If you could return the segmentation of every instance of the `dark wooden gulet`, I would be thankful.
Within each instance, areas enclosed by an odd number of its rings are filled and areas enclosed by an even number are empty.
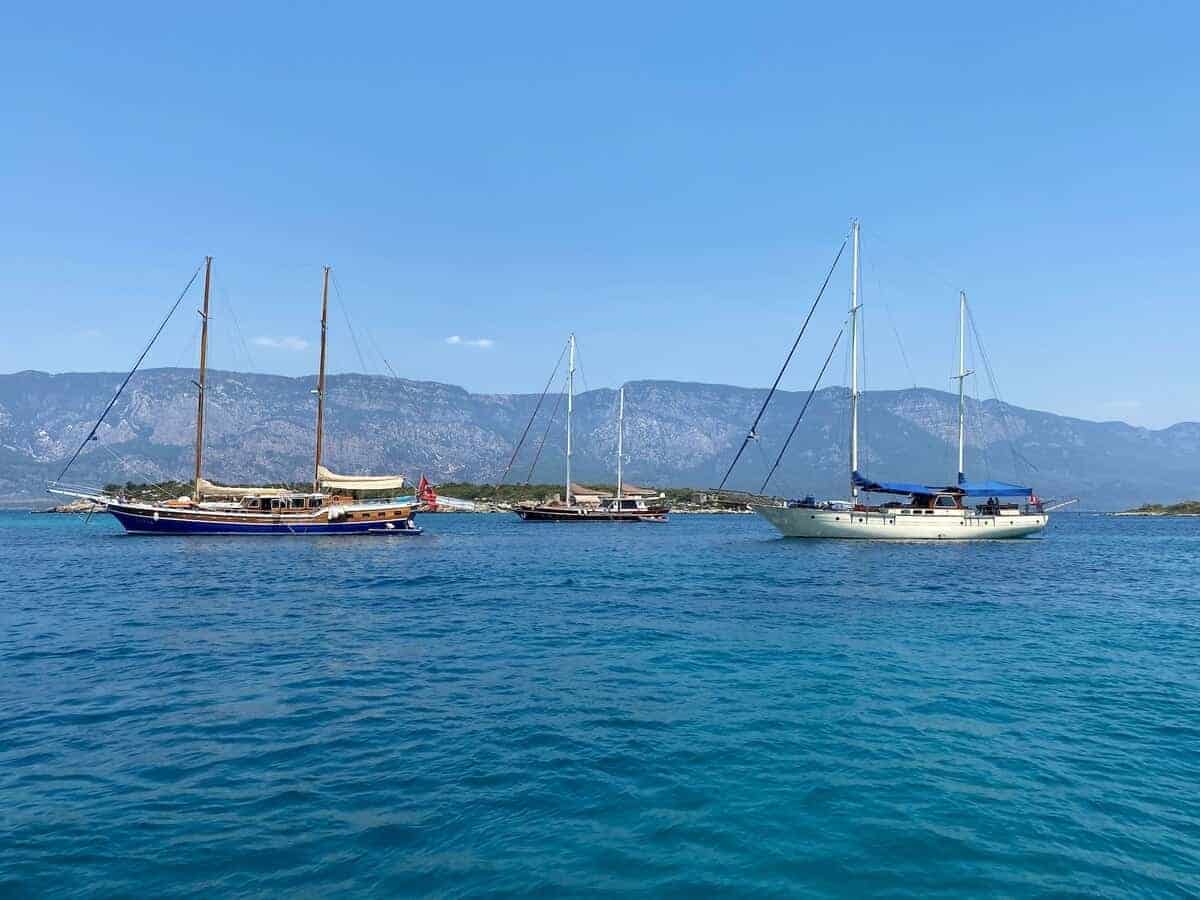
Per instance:
[[[565,497],[540,503],[528,502],[517,504],[512,510],[523,520],[529,522],[666,522],[670,510],[662,495],[641,489],[626,489],[623,483],[624,387],[619,389],[617,441],[617,481],[615,494],[584,488],[571,481],[572,440],[573,392],[576,350],[575,337],[573,332],[568,339],[566,434],[566,463]]]

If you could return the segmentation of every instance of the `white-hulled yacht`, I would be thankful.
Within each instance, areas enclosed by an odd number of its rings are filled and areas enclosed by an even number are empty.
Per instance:
[[[965,294],[960,294],[958,440],[958,470],[956,484],[944,486],[872,480],[858,470],[858,315],[861,308],[859,300],[859,222],[852,222],[852,264],[850,318],[851,348],[850,432],[849,462],[850,476],[850,500],[817,502],[810,497],[800,501],[754,502],[750,507],[787,537],[893,540],[969,540],[1015,538],[1038,533],[1045,528],[1049,517],[1030,487],[998,481],[968,481],[964,471],[965,419],[964,379],[971,374],[965,367]],[[861,494],[880,493],[906,498],[877,505],[868,504]],[[987,498],[972,506],[971,498]]]

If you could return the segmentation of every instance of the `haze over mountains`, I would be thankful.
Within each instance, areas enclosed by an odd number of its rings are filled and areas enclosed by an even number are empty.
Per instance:
[[[989,401],[971,402],[967,469],[972,476],[1021,480],[1044,497],[1079,496],[1083,509],[1113,509],[1194,497],[1200,477],[1200,423],[1181,423],[1158,431],[1115,422],[1090,422]],[[325,461],[338,472],[426,474],[432,481],[494,481],[499,478],[539,396],[473,394],[453,385],[350,374],[329,377]],[[765,395],[765,389],[664,381],[638,381],[626,386],[627,480],[648,485],[710,487],[718,484]],[[230,483],[263,483],[311,478],[316,378],[210,371],[205,472],[210,479]],[[0,376],[0,500],[43,504],[45,482],[56,477],[125,376],[117,373],[50,374],[28,371]],[[194,369],[159,369],[138,372],[68,476],[71,482],[89,484],[191,477],[195,406]],[[953,480],[956,397],[943,391],[918,388],[865,393],[862,408],[862,470],[873,477],[947,483]],[[818,392],[769,488],[772,493],[841,497],[846,493],[847,389],[833,386]],[[616,390],[600,388],[577,395],[574,470],[577,481],[612,482],[615,463]],[[758,491],[802,404],[806,393],[780,392],[728,485]],[[560,405],[532,480],[555,483],[563,474],[563,410]],[[549,395],[507,480],[524,481],[557,396]]]

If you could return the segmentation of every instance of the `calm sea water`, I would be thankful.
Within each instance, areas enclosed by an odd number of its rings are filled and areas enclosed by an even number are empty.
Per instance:
[[[423,538],[141,538],[121,536],[112,520],[3,514],[0,526],[0,894],[594,895],[1187,895],[1200,890],[1200,520],[1138,520],[1058,515],[1044,539],[982,544],[899,545],[782,541],[757,517],[678,517],[666,526],[539,526],[497,516],[425,516]]]

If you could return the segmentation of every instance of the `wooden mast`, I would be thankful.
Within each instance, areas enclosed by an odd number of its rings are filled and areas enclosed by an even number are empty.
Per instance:
[[[197,406],[193,498],[198,503],[201,498],[200,480],[201,482],[204,436],[205,390],[206,380],[206,361],[209,317],[212,256],[205,256],[205,272],[202,309],[200,313],[202,320],[199,363]]]
[[[330,266],[325,266],[323,272],[322,309],[321,314],[321,330],[317,398],[316,441],[313,489],[316,493],[320,488],[320,470],[322,463],[325,392],[326,388],[326,377],[327,313]]]

